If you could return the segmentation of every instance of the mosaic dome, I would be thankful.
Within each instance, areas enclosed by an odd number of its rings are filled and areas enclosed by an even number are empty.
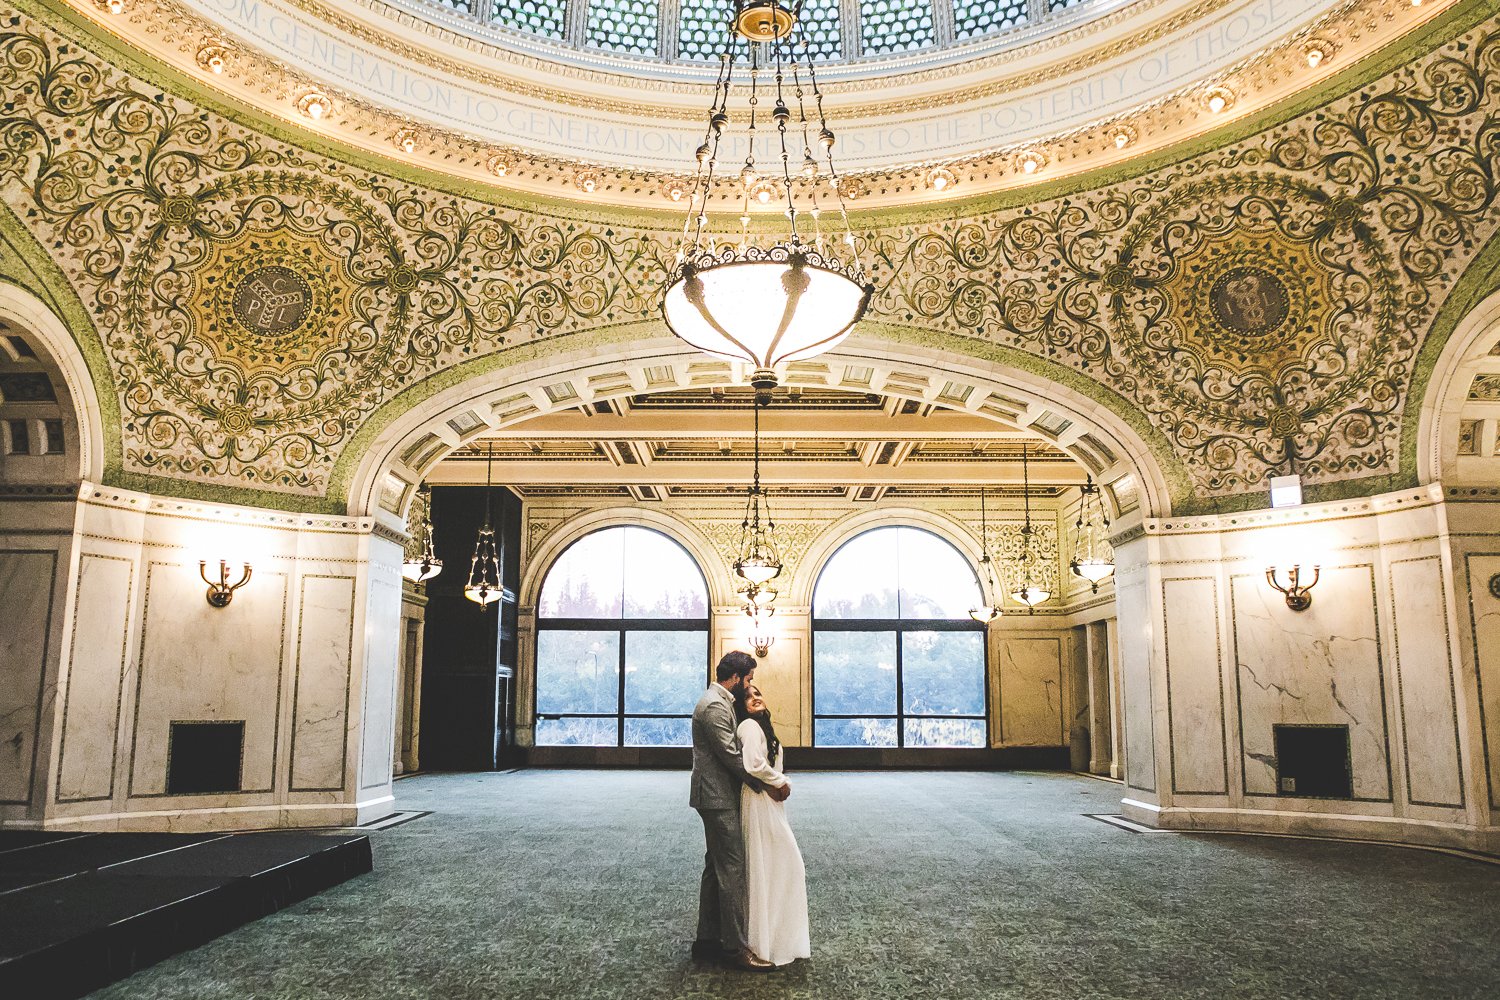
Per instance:
[[[688,64],[716,59],[722,49],[728,0],[406,0],[400,5],[413,13],[442,21],[477,22],[495,33],[558,44],[587,53],[602,53]],[[1038,31],[1086,16],[1085,9],[1120,6],[1107,0],[804,0],[799,18],[813,57],[828,62],[872,61],[905,53],[931,52],[952,46],[991,40],[1026,26]]]
[[[705,103],[713,91],[733,0],[129,0],[129,14],[115,17],[94,0],[64,0],[213,89],[338,141],[465,179],[540,195],[660,208],[676,206],[703,136]],[[802,0],[799,19],[838,145],[846,196],[868,206],[977,194],[1114,164],[1183,141],[1288,98],[1378,49],[1403,23],[1398,20],[1346,31],[1347,0],[922,0]]]

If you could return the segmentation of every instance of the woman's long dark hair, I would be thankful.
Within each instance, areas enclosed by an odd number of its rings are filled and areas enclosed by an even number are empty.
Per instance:
[[[767,757],[768,762],[773,768],[781,746],[773,726],[769,707],[759,716],[753,715],[748,711],[747,704],[749,695],[748,684],[741,684],[735,694],[736,715],[738,720],[754,719],[765,734],[768,746]]]

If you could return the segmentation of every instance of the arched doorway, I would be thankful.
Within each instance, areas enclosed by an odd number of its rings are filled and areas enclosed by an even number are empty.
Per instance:
[[[35,821],[45,813],[50,798],[82,798],[108,789],[108,775],[101,784],[91,749],[76,747],[53,760],[52,736],[54,721],[47,711],[70,649],[67,644],[71,566],[78,557],[74,528],[75,502],[82,484],[99,479],[103,469],[102,416],[85,361],[65,326],[35,296],[0,280],[0,605],[6,609],[9,648],[0,663],[0,717],[7,721],[0,758],[0,820]],[[67,706],[75,712],[115,714],[118,710],[118,678],[114,684],[78,684],[66,693]],[[129,567],[83,556],[95,588],[128,590],[132,582]],[[60,787],[55,797],[47,779],[58,768]],[[117,652],[113,668],[116,679],[124,667]]]
[[[987,648],[984,628],[967,615],[980,599],[966,590],[924,628],[899,629],[917,680],[917,654],[964,644],[974,664],[961,699],[948,706],[891,706],[884,724],[913,730],[890,741],[893,748],[976,751],[972,759],[1066,762],[1073,717],[1096,702],[1103,771],[1120,760],[1111,743],[1121,713],[1119,687],[1105,676],[1119,661],[1105,654],[1105,622],[1113,616],[1113,598],[1066,584],[1080,491],[1091,477],[1102,483],[1114,522],[1139,522],[1150,497],[1161,497],[1164,477],[1137,473],[1119,433],[1073,407],[1076,393],[1059,387],[1044,399],[1037,379],[1018,374],[1009,382],[982,380],[959,363],[944,371],[894,351],[881,358],[846,352],[789,368],[762,422],[767,478],[789,547],[769,643],[757,674],[790,748],[841,751],[861,748],[817,733],[837,711],[819,709],[813,657],[831,618],[813,613],[819,571],[840,544],[867,528],[904,526],[931,531],[974,586],[974,569],[987,549],[997,557],[1018,545],[1023,525],[1023,453],[1028,455],[1054,598],[1034,615],[1013,615],[994,628],[1016,633]],[[610,694],[588,690],[588,704],[554,702],[545,688],[553,634],[570,631],[544,595],[548,570],[590,532],[623,524],[659,528],[683,544],[707,579],[710,661],[748,640],[731,568],[751,456],[750,393],[734,366],[676,349],[609,362],[580,358],[500,392],[475,383],[442,408],[427,407],[399,433],[387,427],[389,498],[426,479],[435,492],[483,484],[492,453],[496,482],[513,486],[526,512],[515,539],[523,567],[518,585],[517,738],[532,760],[575,759],[584,746],[629,751],[621,676],[622,640],[593,638],[572,668],[613,686]],[[613,611],[571,631],[619,632]],[[1091,629],[1100,678],[1092,683],[1085,670]],[[597,733],[575,720],[564,736],[558,723],[597,715]],[[989,496],[991,521],[984,525],[982,494]],[[917,580],[908,591],[932,589]]]

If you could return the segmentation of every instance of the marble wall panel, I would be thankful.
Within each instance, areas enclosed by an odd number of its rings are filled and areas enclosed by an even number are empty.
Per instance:
[[[1491,806],[1500,810],[1500,581],[1500,553],[1469,553],[1464,564],[1470,598],[1470,615],[1471,639],[1478,679],[1483,742]]]
[[[0,550],[0,608],[4,608],[4,627],[0,629],[0,804],[29,804],[32,794],[40,718],[54,612],[54,594],[58,560],[56,551],[5,549]]]
[[[1464,807],[1454,673],[1452,668],[1447,599],[1442,560],[1437,556],[1392,561],[1387,569],[1393,619],[1394,659],[1402,723],[1402,747],[1408,798],[1415,805]]]
[[[1129,787],[1152,793],[1156,792],[1157,780],[1151,671],[1153,634],[1143,567],[1133,570],[1117,571],[1117,629],[1120,675],[1121,715],[1126,783]],[[1117,549],[1117,558],[1124,558]]]
[[[1367,563],[1324,567],[1309,610],[1297,613],[1287,608],[1283,596],[1270,588],[1261,573],[1235,575],[1231,581],[1232,630],[1238,685],[1238,710],[1246,794],[1277,795],[1274,724],[1348,724],[1354,799],[1389,802],[1391,795],[1389,735],[1386,717],[1383,655],[1377,630],[1373,567]]]
[[[384,566],[371,557],[369,582],[369,603],[364,617],[365,637],[363,684],[364,698],[358,738],[362,740],[359,787],[363,790],[389,785],[393,774],[392,753],[395,733],[396,687],[399,677],[398,631],[401,605],[400,549],[383,542],[381,548],[390,548],[392,563]]]
[[[1173,792],[1187,794],[1227,794],[1228,783],[1222,674],[1218,586],[1216,577],[1172,578],[1162,580],[1163,632],[1169,736],[1169,759]]]
[[[795,620],[795,613],[788,613],[785,623],[779,622],[775,641],[763,659],[759,657],[754,682],[761,690],[771,711],[778,737],[785,747],[811,746],[811,733],[804,728],[804,710],[810,673],[803,669],[807,659],[807,644],[803,634],[785,635],[786,624]],[[730,651],[749,648],[743,639],[745,615],[737,614],[716,617],[714,624],[719,630],[719,642],[714,662]],[[801,621],[805,627],[807,619],[803,614]],[[783,619],[783,615],[779,613],[774,618]]]
[[[296,651],[291,742],[291,791],[341,790],[345,787],[350,679],[353,650],[355,578],[346,576],[305,575],[301,579]]]
[[[993,638],[997,646],[997,678],[999,698],[1000,744],[1007,746],[1058,746],[1067,744],[1063,695],[1064,654],[1062,637],[1058,635],[1035,637],[1003,635]]]
[[[118,732],[129,653],[129,624],[134,601],[136,563],[132,558],[84,552],[79,560],[63,713],[59,773],[56,797],[60,803],[110,799],[113,794]]]
[[[256,572],[251,583],[236,593],[229,607],[218,610],[207,605],[196,562],[152,560],[145,569],[142,633],[132,747],[130,795],[135,798],[165,795],[171,722],[178,720],[245,721],[242,791],[268,791],[273,789],[285,634],[287,579],[282,573]]]

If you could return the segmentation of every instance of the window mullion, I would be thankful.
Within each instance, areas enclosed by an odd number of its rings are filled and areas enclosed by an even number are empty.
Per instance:
[[[896,733],[898,749],[904,748],[904,682],[903,673],[904,631],[899,629],[895,632],[896,644],[896,708],[897,722]],[[899,606],[899,589],[898,591],[898,608]]]
[[[618,671],[617,731],[617,747],[624,747],[625,710],[626,658],[626,630],[622,627],[618,633],[619,639],[618,646],[619,650],[618,659]]]

